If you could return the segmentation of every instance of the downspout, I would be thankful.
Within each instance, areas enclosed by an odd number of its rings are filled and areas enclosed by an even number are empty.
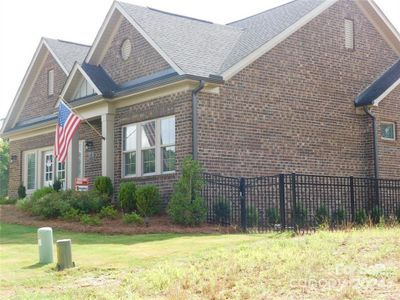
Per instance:
[[[193,160],[198,160],[198,113],[197,109],[198,103],[198,99],[197,97],[199,92],[204,88],[205,84],[205,83],[202,79],[199,83],[198,87],[195,88],[192,92],[192,156]]]
[[[374,115],[368,107],[369,106],[364,106],[364,108],[365,112],[369,115],[372,121],[373,129],[373,139],[374,159],[374,175],[375,179],[378,179],[379,178],[378,151],[377,138],[378,140],[377,125],[376,116]]]

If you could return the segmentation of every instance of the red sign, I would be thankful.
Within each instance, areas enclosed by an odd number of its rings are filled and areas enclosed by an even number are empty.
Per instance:
[[[89,187],[89,178],[75,178],[75,190],[78,191],[88,191]]]

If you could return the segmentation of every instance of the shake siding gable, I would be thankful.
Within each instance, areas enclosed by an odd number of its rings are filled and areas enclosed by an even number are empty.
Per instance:
[[[48,115],[57,112],[55,107],[59,95],[67,77],[65,73],[51,54],[49,53],[43,65],[35,82],[33,83],[33,87],[27,99],[19,117],[18,122],[41,116]],[[53,94],[49,96],[48,89],[48,75],[50,70],[54,70],[54,77]]]
[[[367,116],[356,114],[353,101],[359,92],[369,85],[386,69],[399,58],[352,1],[342,0],[335,4],[235,76],[220,89],[220,95],[200,94],[199,109],[199,158],[207,171],[235,176],[246,176],[269,175],[286,172],[348,176],[373,176],[373,167],[371,122]],[[355,50],[349,51],[345,49],[343,24],[346,17],[354,20]],[[394,174],[396,178],[400,178],[400,174]]]
[[[161,71],[170,68],[170,66],[161,56],[146,40],[124,17],[101,63],[100,64],[115,82],[119,84]],[[132,47],[130,55],[125,61],[121,55],[121,46],[126,39],[129,39]]]

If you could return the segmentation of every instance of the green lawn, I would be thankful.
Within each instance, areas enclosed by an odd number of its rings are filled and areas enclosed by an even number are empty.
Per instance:
[[[60,272],[54,270],[54,265],[38,265],[36,229],[17,225],[2,224],[0,247],[0,298],[33,299],[205,299],[285,299],[290,298],[323,299],[396,299],[400,290],[400,228],[384,229],[363,229],[346,232],[320,232],[310,235],[293,237],[290,233],[278,234],[189,235],[167,234],[156,234],[129,236],[118,235],[112,236],[55,231],[55,239],[71,238],[73,243],[73,259],[78,267]]]

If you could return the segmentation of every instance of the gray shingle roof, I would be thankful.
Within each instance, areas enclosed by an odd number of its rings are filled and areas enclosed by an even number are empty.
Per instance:
[[[199,76],[218,75],[257,49],[321,4],[327,0],[297,0],[287,4],[271,9],[259,14],[226,25],[222,25],[160,11],[153,9],[120,2],[119,3],[123,8],[134,20],[165,53],[173,62],[181,68],[184,73]]]
[[[70,72],[76,60],[80,65],[84,60],[90,48],[90,46],[60,40],[45,38],[44,39],[62,64],[68,72]]]
[[[355,100],[355,106],[357,107],[362,106],[369,105],[373,104],[375,100],[376,100],[391,87],[394,83],[400,79],[400,60],[399,60],[387,70],[369,86],[365,90],[359,94]]]

